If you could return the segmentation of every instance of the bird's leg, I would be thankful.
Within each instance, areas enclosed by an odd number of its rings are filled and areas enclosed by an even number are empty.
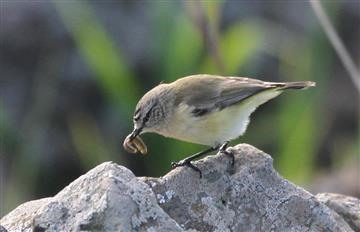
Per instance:
[[[190,162],[200,157],[205,155],[210,152],[217,150],[220,147],[212,147],[208,149],[197,153],[186,158],[177,162],[173,162],[171,163],[171,167],[174,168],[181,166],[187,166],[194,170],[195,171],[199,173],[201,179],[202,177],[202,173],[200,169]]]
[[[227,141],[221,145],[219,149],[219,152],[228,156],[232,159],[231,165],[233,166],[235,162],[235,158],[233,153],[229,151],[226,150],[227,147],[229,143],[229,141]]]

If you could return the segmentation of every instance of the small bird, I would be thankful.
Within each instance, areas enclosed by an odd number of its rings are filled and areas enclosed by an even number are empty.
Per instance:
[[[309,87],[315,86],[315,82],[308,81],[292,82],[267,82],[255,79],[243,77],[227,77],[204,74],[198,74],[181,78],[169,84],[162,83],[150,90],[141,98],[136,107],[133,118],[134,126],[134,130],[127,137],[124,142],[125,149],[133,153],[139,152],[146,153],[147,151],[146,147],[139,135],[143,133],[154,133],[184,141],[210,146],[210,148],[195,154],[177,162],[172,162],[172,168],[183,166],[187,166],[198,172],[202,176],[201,170],[190,162],[212,151],[218,150],[222,153],[231,157],[234,165],[234,157],[232,153],[226,150],[228,144],[231,140],[235,139],[244,134],[248,125],[250,116],[257,107],[282,93],[286,89],[303,89]]]

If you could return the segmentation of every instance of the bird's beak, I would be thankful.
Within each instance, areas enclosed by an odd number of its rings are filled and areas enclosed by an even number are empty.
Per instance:
[[[141,133],[142,128],[134,128],[134,129],[131,133],[129,137],[130,142],[131,141]]]

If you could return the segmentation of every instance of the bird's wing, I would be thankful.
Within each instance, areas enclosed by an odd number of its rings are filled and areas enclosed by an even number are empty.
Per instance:
[[[208,75],[198,75],[184,78],[177,81],[177,87],[178,93],[176,102],[178,103],[182,102],[193,108],[193,114],[196,116],[202,116],[214,110],[220,110],[226,107],[237,103],[261,91],[268,89],[278,87],[273,83],[265,82],[258,80],[249,78],[237,77],[223,77]],[[193,78],[197,79],[195,82]]]

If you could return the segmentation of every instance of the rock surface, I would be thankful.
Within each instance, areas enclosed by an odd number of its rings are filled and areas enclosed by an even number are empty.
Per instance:
[[[316,198],[321,202],[325,204],[336,212],[341,216],[343,217],[345,221],[349,224],[350,227],[356,231],[360,231],[360,200],[356,198],[340,194],[328,193],[321,193],[316,195]]]
[[[223,155],[209,156],[194,163],[204,172],[201,180],[198,174],[186,167],[178,168],[161,178],[135,177],[133,173],[126,168],[110,162],[101,164],[76,180],[53,197],[25,203],[21,205],[0,220],[0,224],[10,231],[161,231],[272,231],[355,231],[359,229],[358,224],[351,224],[352,229],[342,216],[349,212],[358,214],[358,208],[336,210],[333,206],[333,201],[325,200],[320,194],[316,197],[299,187],[282,178],[273,168],[271,157],[249,145],[244,144],[228,149],[234,152],[236,160],[235,165],[231,166],[229,158]]]

